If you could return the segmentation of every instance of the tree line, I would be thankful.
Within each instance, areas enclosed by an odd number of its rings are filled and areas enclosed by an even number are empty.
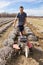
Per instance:
[[[15,13],[0,13],[0,17],[14,17],[18,14]]]

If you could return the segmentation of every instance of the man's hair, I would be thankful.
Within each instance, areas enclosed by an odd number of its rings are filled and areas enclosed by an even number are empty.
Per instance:
[[[20,8],[25,8],[22,6],[20,6]]]

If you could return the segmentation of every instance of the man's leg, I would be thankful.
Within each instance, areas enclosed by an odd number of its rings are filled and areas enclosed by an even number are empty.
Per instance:
[[[22,32],[23,36],[25,34],[25,30],[23,30]]]
[[[20,36],[22,36],[22,33],[20,31]]]
[[[20,35],[22,36],[24,33],[24,26],[21,26],[20,29]]]

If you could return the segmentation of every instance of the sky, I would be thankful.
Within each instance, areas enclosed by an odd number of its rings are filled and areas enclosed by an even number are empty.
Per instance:
[[[19,7],[22,6],[24,7],[24,11],[28,14],[26,15],[33,16],[43,16],[43,0],[0,0],[0,13],[4,12],[9,13],[18,13],[19,11]]]

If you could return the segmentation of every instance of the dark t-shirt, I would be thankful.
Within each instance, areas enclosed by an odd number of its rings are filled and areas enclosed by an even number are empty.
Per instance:
[[[24,11],[22,14],[18,13],[17,18],[19,18],[18,26],[19,25],[21,25],[19,26],[24,25],[25,21],[25,19],[27,16],[27,15]]]

